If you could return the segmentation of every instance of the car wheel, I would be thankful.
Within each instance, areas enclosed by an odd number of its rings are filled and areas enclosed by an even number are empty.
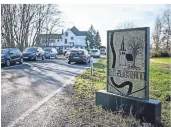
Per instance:
[[[71,64],[71,61],[68,61],[68,64]]]
[[[44,54],[42,57],[42,60],[46,59],[45,58]]]
[[[38,56],[35,56],[35,60],[36,62],[38,58],[36,57]]]
[[[19,63],[22,64],[23,64],[23,58],[21,56]]]
[[[88,60],[88,63],[90,63],[90,57]]]
[[[6,65],[9,66],[11,65],[9,64],[11,64],[9,59],[6,60]]]

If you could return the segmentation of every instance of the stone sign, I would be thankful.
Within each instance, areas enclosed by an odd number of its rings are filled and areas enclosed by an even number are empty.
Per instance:
[[[132,114],[137,118],[143,121],[152,123],[152,124],[157,126],[161,124],[161,102],[153,99],[149,99],[149,56],[150,30],[149,26],[148,27],[140,28],[126,29],[107,31],[107,40],[108,44],[107,47],[108,51],[107,56],[107,90],[100,90],[96,91],[96,105],[99,105],[106,110],[107,109],[111,111],[120,111],[121,108],[126,114]]]
[[[108,64],[107,71],[107,91],[112,93],[136,98],[147,99],[149,98],[149,42],[149,29],[150,28],[147,27],[143,28],[138,28],[128,29],[118,30],[108,31],[107,33],[108,43],[107,66]]]

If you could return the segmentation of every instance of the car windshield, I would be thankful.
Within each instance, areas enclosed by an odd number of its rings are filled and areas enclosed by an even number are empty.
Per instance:
[[[51,51],[51,49],[49,48],[45,48],[44,51]]]
[[[1,52],[1,54],[5,54],[10,50],[8,49],[2,49]]]
[[[82,50],[74,50],[70,51],[71,53],[72,54],[78,54],[79,55],[84,54],[84,51]]]
[[[98,50],[93,50],[90,52],[94,52],[92,53],[97,52],[98,52]]]
[[[27,48],[23,51],[26,52],[36,52],[37,48]]]

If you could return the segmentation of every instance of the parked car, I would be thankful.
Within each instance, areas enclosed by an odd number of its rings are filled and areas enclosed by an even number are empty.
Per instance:
[[[45,59],[44,50],[40,47],[29,47],[27,48],[22,52],[24,60],[33,60],[37,61],[39,58],[43,60]]]
[[[62,49],[58,49],[58,51],[57,49],[58,55],[63,55],[63,50]]]
[[[96,49],[92,49],[91,52],[91,57],[95,57],[93,58],[97,57],[100,58],[100,50]]]
[[[49,58],[49,59],[53,57],[57,58],[57,54],[58,54],[57,50],[55,48],[47,47],[45,48],[44,49],[45,58]]]
[[[84,63],[86,64],[90,62],[90,55],[87,50],[83,49],[73,49],[75,50],[71,50],[70,53],[69,57],[68,58],[68,64],[71,64],[71,62],[74,62],[79,63],[77,62],[81,63],[79,62]]]
[[[105,49],[101,49],[100,52],[101,54],[106,55],[106,50]]]
[[[13,63],[19,62],[21,65],[23,62],[23,57],[21,51],[17,48],[5,48],[7,49],[2,49],[1,52],[1,64],[6,64],[4,65],[10,66],[12,62]]]

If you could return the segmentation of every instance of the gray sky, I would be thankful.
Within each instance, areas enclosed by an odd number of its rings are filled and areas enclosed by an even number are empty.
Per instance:
[[[91,24],[93,24],[96,30],[99,30],[101,37],[102,41],[102,45],[106,45],[107,37],[106,39],[107,30],[111,30],[116,29],[116,26],[121,23],[124,22],[130,21],[141,27],[150,27],[151,31],[152,31],[155,21],[156,16],[161,14],[166,7],[171,7],[170,5],[164,5],[160,4],[156,5],[127,5],[107,4],[59,4],[60,8],[64,13],[67,18],[67,21],[72,23],[69,23],[65,26],[70,28],[74,25],[80,30],[88,30]]]

